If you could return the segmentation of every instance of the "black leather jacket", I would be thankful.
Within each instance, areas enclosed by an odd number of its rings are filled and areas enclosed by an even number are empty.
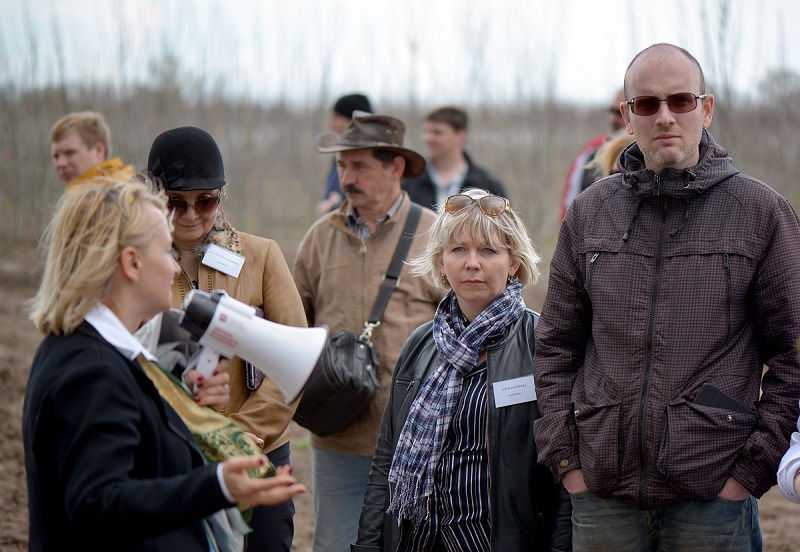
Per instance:
[[[571,551],[571,502],[562,485],[556,484],[548,471],[536,463],[537,453],[533,436],[533,420],[540,417],[536,401],[496,409],[492,387],[493,383],[533,374],[534,336],[538,315],[528,309],[520,319],[506,329],[503,334],[487,341],[487,394],[489,409],[488,426],[491,521],[491,549],[500,552],[527,551]],[[384,414],[359,524],[358,542],[351,547],[353,552],[397,551],[401,533],[405,535],[408,528],[405,521],[398,530],[397,522],[385,513],[388,506],[388,473],[399,435],[421,383],[433,375],[441,362],[432,335],[432,321],[416,329],[404,345],[394,373],[390,398]]]

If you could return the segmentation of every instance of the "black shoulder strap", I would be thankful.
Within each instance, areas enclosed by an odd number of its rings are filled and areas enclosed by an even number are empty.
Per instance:
[[[398,282],[403,263],[412,243],[423,209],[417,204],[412,202],[403,230],[386,273],[381,283],[380,288],[368,320],[369,324],[376,324],[380,319],[388,304],[390,297]]]

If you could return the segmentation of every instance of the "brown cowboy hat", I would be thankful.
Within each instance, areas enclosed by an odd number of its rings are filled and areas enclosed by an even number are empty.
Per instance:
[[[371,149],[379,149],[395,152],[405,158],[406,164],[403,177],[415,177],[421,175],[425,168],[425,159],[419,154],[402,146],[405,130],[405,126],[400,120],[390,116],[382,115],[373,115],[362,112],[356,111],[351,121],[342,134],[328,132],[318,135],[315,139],[315,147],[318,152],[325,153],[331,153],[348,150]]]

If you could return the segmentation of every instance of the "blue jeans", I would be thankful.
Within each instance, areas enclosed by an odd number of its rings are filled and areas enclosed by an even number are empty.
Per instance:
[[[361,456],[338,453],[312,447],[312,488],[314,503],[314,512],[315,528],[313,543],[313,552],[349,552],[351,543],[356,543],[359,518],[362,510],[367,483],[373,456]]]
[[[762,542],[756,499],[751,497],[743,501],[732,501],[721,499],[702,501],[685,500],[654,510],[637,510],[624,505],[612,498],[598,498],[587,491],[571,495],[573,510],[573,551],[578,552],[637,552],[642,551],[679,552],[684,551],[707,552],[762,551]]]

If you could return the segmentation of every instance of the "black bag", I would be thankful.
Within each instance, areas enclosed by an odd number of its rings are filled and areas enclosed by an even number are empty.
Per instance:
[[[369,406],[373,394],[378,386],[377,375],[378,359],[371,341],[348,330],[341,330],[328,341],[313,372],[306,384],[300,404],[293,418],[300,425],[307,428],[320,437],[324,437],[338,432],[348,425]]]
[[[420,206],[412,203],[404,228],[387,271],[382,282],[371,313],[360,336],[349,330],[341,330],[329,339],[305,387],[293,419],[301,426],[321,437],[326,437],[342,430],[367,409],[378,386],[377,371],[379,364],[376,352],[371,341],[372,331],[379,326],[381,317],[398,282],[404,259],[408,252],[422,211]]]

